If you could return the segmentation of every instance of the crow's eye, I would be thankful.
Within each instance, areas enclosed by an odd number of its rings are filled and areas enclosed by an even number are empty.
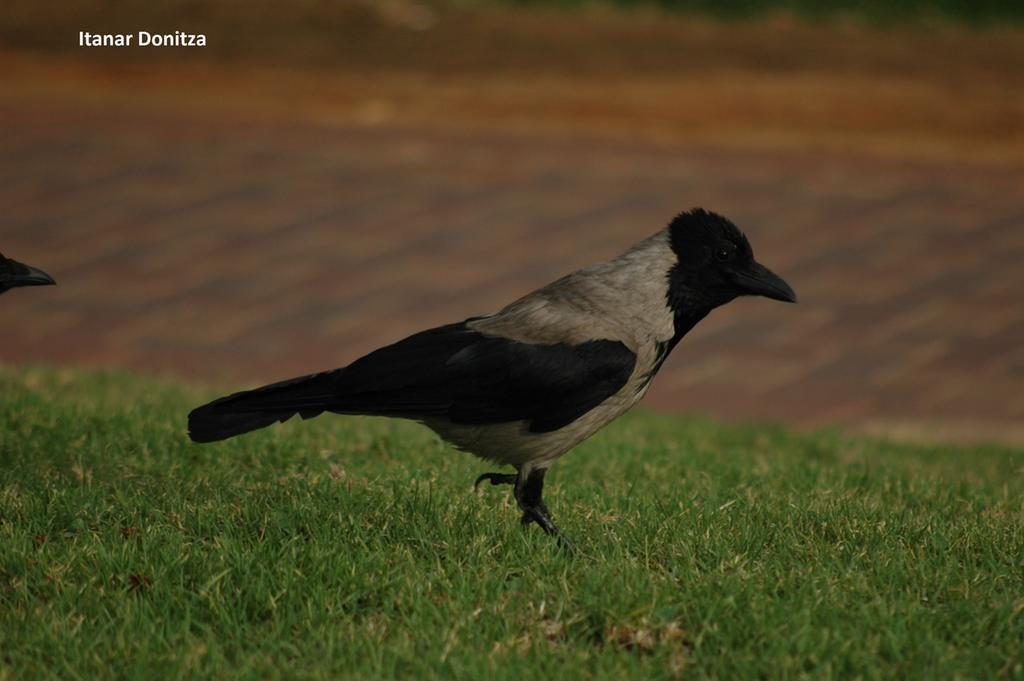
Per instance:
[[[716,259],[720,262],[726,262],[732,259],[733,255],[733,251],[729,249],[723,247],[716,250],[715,255]]]

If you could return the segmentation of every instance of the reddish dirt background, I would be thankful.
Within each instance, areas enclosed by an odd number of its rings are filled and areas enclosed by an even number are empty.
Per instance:
[[[283,10],[277,3],[251,2],[243,14],[229,4],[197,7],[171,2],[108,5],[72,0],[47,10],[34,2],[11,0],[0,26],[5,81],[40,94],[65,91],[117,109],[128,104],[267,115],[330,123],[397,124],[595,134],[753,149],[782,147],[1019,163],[1024,156],[1024,33],[1021,29],[968,30],[946,26],[879,29],[854,24],[808,25],[781,16],[769,22],[729,24],[659,13],[430,10],[415,2],[302,2]],[[77,47],[78,30],[133,31],[142,28],[204,31],[210,44],[206,49],[84,49]]]
[[[286,15],[267,2],[236,18],[221,6],[190,17],[166,3],[112,11],[75,1],[48,16],[17,0],[0,24],[0,207],[0,250],[51,270],[61,286],[4,295],[0,360],[119,365],[233,385],[341,365],[361,352],[424,327],[492,309],[570,269],[612,255],[662,226],[676,211],[699,204],[725,212],[747,230],[761,259],[788,278],[802,296],[798,307],[744,299],[713,315],[679,346],[647,400],[659,409],[707,411],[728,419],[774,419],[805,426],[831,424],[897,436],[1024,442],[1024,310],[1022,306],[1024,239],[1024,43],[1020,31],[808,26],[782,18],[756,24],[727,25],[647,14],[426,10],[414,3],[305,3]],[[145,26],[207,32],[212,45],[204,51],[80,50],[77,30],[132,30]]]

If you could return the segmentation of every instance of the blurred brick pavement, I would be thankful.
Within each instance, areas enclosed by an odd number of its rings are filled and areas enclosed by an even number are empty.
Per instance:
[[[801,296],[797,307],[747,298],[716,312],[683,341],[656,381],[646,403],[665,409],[699,410],[732,419],[774,419],[942,438],[1024,440],[1024,169],[783,153],[745,153],[595,140],[258,122],[133,113],[99,115],[6,100],[0,107],[0,251],[43,267],[60,281],[56,288],[13,291],[0,300],[0,361],[123,365],[236,387],[332,367],[421,328],[488,311],[575,268],[611,256],[663,226],[677,211],[699,205],[723,212],[746,230],[760,259],[785,277]]]

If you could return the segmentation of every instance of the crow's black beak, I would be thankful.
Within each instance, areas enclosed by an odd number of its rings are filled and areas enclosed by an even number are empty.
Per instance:
[[[784,280],[759,263],[754,262],[748,270],[735,273],[735,279],[745,295],[758,295],[786,302],[795,303],[797,299],[795,292]]]
[[[18,286],[53,285],[57,282],[51,276],[39,269],[31,266],[18,263],[20,266],[12,278],[13,283]]]

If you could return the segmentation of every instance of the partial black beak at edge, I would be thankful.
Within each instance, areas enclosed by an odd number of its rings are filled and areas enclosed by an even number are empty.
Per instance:
[[[756,261],[749,270],[736,273],[736,281],[746,295],[758,295],[785,302],[795,303],[797,299],[795,292],[783,279]]]
[[[37,268],[19,263],[24,270],[17,272],[12,278],[12,282],[18,286],[51,285],[56,285],[55,280],[46,273]]]

